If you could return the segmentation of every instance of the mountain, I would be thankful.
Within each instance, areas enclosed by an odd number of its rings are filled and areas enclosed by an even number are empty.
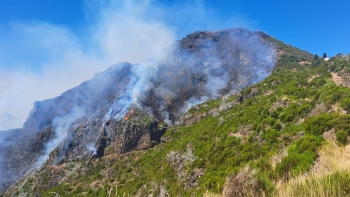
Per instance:
[[[201,124],[213,129],[210,123],[201,123],[207,116],[214,117],[223,125],[224,117],[219,116],[221,112],[255,99],[265,91],[256,89],[246,90],[237,97],[238,92],[265,79],[273,72],[285,72],[288,68],[298,69],[303,62],[312,62],[313,55],[285,44],[261,32],[253,32],[238,28],[213,32],[197,31],[174,43],[158,55],[140,64],[119,63],[100,73],[90,80],[85,82],[55,98],[35,103],[33,109],[22,128],[1,132],[0,140],[1,144],[0,163],[0,193],[25,176],[8,194],[12,192],[30,193],[39,196],[48,189],[55,187],[68,187],[65,183],[71,175],[76,180],[80,180],[76,174],[85,175],[92,180],[100,180],[101,176],[111,176],[109,172],[99,173],[105,170],[124,176],[124,184],[115,179],[110,180],[126,186],[120,191],[128,191],[127,183],[138,180],[135,176],[143,176],[145,168],[137,172],[133,171],[134,167],[129,165],[138,157],[148,159],[144,166],[150,165],[147,161],[156,161],[158,165],[150,166],[150,171],[156,167],[164,173],[164,169],[177,172],[179,180],[185,179],[190,171],[195,178],[193,183],[183,186],[189,190],[198,184],[197,179],[211,170],[202,168],[190,169],[182,172],[183,167],[197,160],[197,148],[191,143],[181,143],[181,132],[176,131]],[[74,192],[95,195],[96,190],[87,191],[86,185],[79,185],[69,190]],[[164,178],[165,183],[155,182],[155,187],[160,193],[168,191],[167,182]],[[161,150],[170,145],[177,141],[182,150],[174,151]],[[132,183],[132,191],[138,192],[144,186],[142,182]],[[208,140],[209,134],[192,133],[200,139]],[[228,102],[216,107],[217,98],[226,98]],[[153,159],[152,151],[162,154],[168,154],[167,160],[164,155]],[[106,167],[115,162],[120,166],[113,170]],[[204,113],[199,113],[204,106],[212,110]],[[227,142],[230,146],[239,143],[234,136],[233,142]],[[281,83],[279,78],[272,83]],[[192,114],[193,108],[197,110],[196,114]],[[272,81],[265,89],[271,88]],[[179,134],[180,140],[174,140]],[[204,103],[194,108],[191,106]],[[214,189],[212,184],[208,190]],[[36,171],[37,175],[29,174]],[[170,164],[177,167],[170,168]],[[173,180],[181,185],[178,180]],[[113,187],[108,187],[115,192]],[[45,195],[50,195],[47,190]]]
[[[44,166],[18,183],[4,194],[4,196],[155,196],[349,196],[350,168],[349,158],[350,148],[348,142],[350,126],[350,92],[348,87],[350,70],[349,55],[333,57],[328,61],[297,58],[298,51],[293,48],[294,53],[281,55],[272,75],[260,82],[245,89],[234,95],[229,95],[206,101],[190,108],[182,117],[178,125],[169,126],[161,139],[161,143],[145,150],[133,151],[121,154],[106,151],[104,157],[68,162],[55,166]],[[136,124],[138,118],[130,112],[128,123]]]

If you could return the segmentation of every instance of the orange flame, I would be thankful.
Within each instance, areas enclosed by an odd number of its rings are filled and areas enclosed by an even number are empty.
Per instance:
[[[125,115],[124,120],[128,120],[130,116],[134,114],[134,110],[132,110],[127,114]]]
[[[129,114],[126,114],[125,118],[124,116],[124,120],[128,120],[129,116]]]

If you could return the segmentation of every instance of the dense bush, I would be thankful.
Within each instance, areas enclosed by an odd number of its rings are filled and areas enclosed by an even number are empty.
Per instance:
[[[313,164],[314,160],[317,156],[317,151],[320,146],[322,141],[322,137],[310,136],[306,136],[298,140],[291,145],[288,150],[288,156],[284,157],[281,162],[276,165],[276,172],[279,177],[287,179],[291,176],[294,176],[309,170]]]
[[[336,132],[336,139],[338,143],[342,145],[346,145],[348,142],[348,134],[347,132],[343,130],[340,130]]]
[[[305,131],[310,134],[317,135],[322,135],[323,133],[324,132],[329,130],[332,128],[332,124],[333,116],[329,114],[322,113],[322,114],[308,118],[305,122]]]

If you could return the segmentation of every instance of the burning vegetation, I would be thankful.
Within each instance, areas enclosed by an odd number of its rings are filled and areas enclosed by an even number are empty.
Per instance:
[[[130,116],[134,114],[134,110],[132,110],[134,109],[130,110],[130,112],[125,115],[124,119],[125,121],[129,119]]]

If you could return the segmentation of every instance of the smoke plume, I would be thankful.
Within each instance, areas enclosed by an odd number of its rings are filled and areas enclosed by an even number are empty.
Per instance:
[[[65,26],[37,20],[28,22],[12,21],[0,27],[1,34],[0,45],[0,118],[6,120],[6,124],[0,124],[0,131],[13,128],[21,128],[33,106],[33,102],[55,97],[66,90],[76,86],[82,82],[93,77],[94,73],[104,70],[110,65],[123,61],[134,63],[144,62],[146,58],[152,57],[161,51],[175,40],[184,36],[190,32],[200,29],[214,30],[238,26],[256,30],[256,22],[248,19],[243,13],[235,12],[224,20],[218,17],[217,11],[207,6],[199,0],[197,1],[175,2],[169,5],[164,5],[154,0],[144,1],[135,0],[107,1],[92,0],[84,2],[83,7],[85,14],[84,25],[77,31]]]
[[[24,128],[0,132],[0,193],[26,173],[42,165],[53,150],[58,149],[54,164],[75,159],[70,152],[76,151],[82,153],[80,158],[88,158],[91,152],[96,152],[95,142],[103,131],[105,122],[111,119],[121,119],[130,108],[137,107],[161,121],[174,124],[191,106],[222,95],[234,93],[249,85],[260,81],[271,73],[274,63],[272,48],[262,42],[260,37],[245,30],[230,30],[219,32],[196,32],[183,39],[172,44],[177,36],[198,29],[222,29],[215,17],[214,11],[204,7],[200,0],[193,3],[178,4],[168,7],[155,4],[151,1],[110,1],[102,5],[100,1],[91,1],[85,4],[87,24],[83,36],[66,27],[41,21],[26,23],[13,22],[8,24],[0,41],[0,131],[15,128]],[[225,22],[230,27],[241,23]],[[182,17],[171,17],[173,13],[180,13]],[[109,65],[113,65],[103,72],[94,75],[97,71],[105,70]],[[214,27],[202,26],[204,21]],[[125,63],[113,64],[123,61],[132,63]],[[182,18],[190,18],[184,22]]]

